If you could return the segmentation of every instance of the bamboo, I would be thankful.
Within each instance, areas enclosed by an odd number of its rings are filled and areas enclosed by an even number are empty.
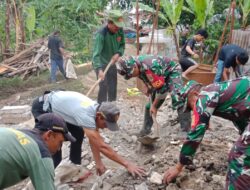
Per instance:
[[[139,44],[140,46],[139,41],[139,5],[138,0],[136,2],[136,34],[137,48],[137,55],[139,55]]]
[[[232,4],[231,2],[229,9],[228,16],[227,14],[226,20],[222,34],[220,38],[219,46],[218,47],[214,61],[213,65],[215,66],[218,60],[219,53],[221,49],[224,37],[228,23],[231,11],[232,5]]]
[[[235,17],[234,14],[236,6],[236,4],[235,0],[233,0],[232,5],[232,12],[231,21],[230,32],[229,39],[229,43],[232,43],[232,34],[234,27],[234,21]]]
[[[148,54],[151,53],[151,48],[154,36],[154,31],[156,27],[158,18],[158,14],[160,5],[160,0],[158,0],[157,5],[156,11],[156,15],[153,22],[152,35],[150,41],[149,48],[148,49],[148,53],[147,51]]]

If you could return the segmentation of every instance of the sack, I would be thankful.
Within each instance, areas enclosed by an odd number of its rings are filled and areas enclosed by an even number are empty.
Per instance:
[[[66,67],[65,71],[66,73],[66,77],[72,79],[77,79],[77,76],[72,62],[71,59],[68,59],[66,62]]]

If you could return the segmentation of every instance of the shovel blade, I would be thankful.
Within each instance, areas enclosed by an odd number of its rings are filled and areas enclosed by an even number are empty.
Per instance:
[[[158,137],[152,137],[148,136],[144,136],[139,138],[138,137],[138,141],[145,145],[149,145],[154,143],[155,142],[160,138]]]

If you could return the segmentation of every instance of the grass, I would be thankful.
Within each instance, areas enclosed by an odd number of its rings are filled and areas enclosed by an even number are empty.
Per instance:
[[[50,83],[49,80],[50,71],[45,71],[36,76],[30,76],[28,79],[24,80],[19,77],[7,78],[0,78],[0,100],[5,99],[9,97],[14,94],[23,92],[27,91],[31,91],[29,95],[33,97],[40,95],[46,90],[50,90],[61,89],[76,91],[83,93],[85,92],[85,88],[81,79],[81,77],[79,74],[77,80],[70,79],[70,80],[65,81],[62,76],[61,73],[58,73],[57,78],[60,83]],[[85,71],[80,74],[85,74],[90,71],[89,70],[85,70]]]

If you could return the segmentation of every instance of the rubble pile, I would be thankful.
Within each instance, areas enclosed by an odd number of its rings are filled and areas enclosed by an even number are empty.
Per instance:
[[[36,72],[40,70],[44,70],[49,68],[48,62],[49,60],[49,52],[47,46],[47,39],[39,39],[28,47],[22,51],[10,58],[6,59],[2,62],[0,64],[0,76],[9,77],[17,76],[17,75],[22,77],[23,78],[27,77],[28,75]]]
[[[120,130],[116,132],[112,132],[108,130],[101,130],[101,134],[105,142],[111,146],[114,150],[127,159],[132,161],[145,168],[147,175],[142,178],[135,178],[128,173],[126,169],[102,156],[103,163],[109,171],[102,180],[95,174],[95,165],[90,147],[89,147],[87,138],[84,139],[82,150],[82,163],[80,167],[76,166],[74,171],[67,169],[69,176],[64,176],[65,172],[56,171],[57,176],[63,176],[63,180],[57,178],[57,189],[66,190],[80,189],[87,190],[155,190],[213,190],[224,189],[227,169],[227,155],[233,144],[237,140],[238,132],[233,129],[233,124],[226,120],[216,117],[212,117],[210,127],[207,131],[203,140],[193,160],[193,164],[185,168],[180,176],[173,182],[167,185],[161,183],[163,175],[166,169],[174,165],[178,162],[180,149],[186,137],[186,132],[182,131],[178,122],[175,122],[178,116],[176,111],[172,111],[170,97],[168,97],[158,112],[157,116],[157,120],[160,125],[160,139],[152,146],[145,146],[138,142],[136,136],[143,124],[144,107],[148,98],[142,94],[132,96],[127,93],[126,88],[134,87],[135,81],[125,81],[119,77],[118,92],[118,106],[121,110],[121,114],[118,123]],[[63,159],[67,164],[69,152],[68,149],[69,144],[64,143],[63,148]],[[27,184],[26,183],[7,189],[9,190],[20,189]],[[94,72],[92,72],[80,80],[86,81],[86,77],[95,78]],[[25,103],[31,105],[31,101]]]

